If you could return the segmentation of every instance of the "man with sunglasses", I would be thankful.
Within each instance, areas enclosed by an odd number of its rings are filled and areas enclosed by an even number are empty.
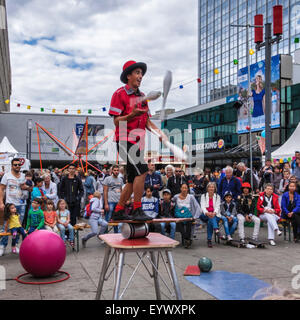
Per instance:
[[[188,180],[186,176],[184,175],[184,171],[178,167],[176,167],[175,170],[175,175],[169,177],[167,185],[167,190],[168,188],[171,192],[172,197],[175,195],[180,193],[181,191],[181,185],[184,183],[188,184]]]
[[[26,190],[30,192],[32,191],[32,187],[27,186],[25,183],[26,182],[24,174],[20,172],[21,168],[21,164],[20,159],[16,158],[11,161],[11,171],[5,174],[1,180],[0,189],[0,213],[2,213],[4,209],[6,203],[10,203],[14,204],[20,217],[21,223],[23,222],[25,212],[26,204],[25,200],[23,198],[23,194],[22,190]],[[8,243],[8,236],[1,238],[0,245],[0,256],[2,256]],[[4,201],[4,195],[5,197],[5,203]]]

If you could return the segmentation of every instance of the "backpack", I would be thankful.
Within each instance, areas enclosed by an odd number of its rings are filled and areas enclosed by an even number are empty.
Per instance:
[[[92,212],[91,207],[91,202],[87,204],[85,208],[84,214],[84,218],[89,219],[89,216],[90,218]]]
[[[185,207],[179,208],[177,205],[175,208],[175,217],[178,218],[192,218],[193,216],[191,212]]]

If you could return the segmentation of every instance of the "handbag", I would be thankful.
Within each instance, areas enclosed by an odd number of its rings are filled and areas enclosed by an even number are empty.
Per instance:
[[[175,217],[178,218],[193,218],[193,216],[189,209],[185,207],[178,208],[180,207],[176,206],[175,209]]]

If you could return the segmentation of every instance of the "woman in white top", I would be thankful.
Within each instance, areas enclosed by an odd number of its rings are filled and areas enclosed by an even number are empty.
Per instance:
[[[56,208],[56,206],[58,201],[57,190],[57,185],[53,182],[51,180],[51,176],[50,174],[46,174],[43,176],[44,180],[42,187],[43,192],[47,198],[53,201]]]
[[[208,247],[212,247],[212,241],[213,230],[218,236],[219,232],[218,219],[216,218],[221,218],[220,207],[221,203],[221,199],[217,192],[216,182],[209,182],[207,186],[207,192],[201,196],[201,208],[203,213],[200,217],[201,220],[207,223],[207,241]]]

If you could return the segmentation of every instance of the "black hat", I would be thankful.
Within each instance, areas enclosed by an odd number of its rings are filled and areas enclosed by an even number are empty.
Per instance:
[[[147,66],[145,63],[141,62],[132,61],[128,61],[124,64],[123,69],[123,71],[120,77],[120,79],[123,83],[127,84],[128,81],[127,76],[129,74],[134,70],[138,68],[141,68],[144,76],[147,70]]]
[[[233,197],[232,192],[228,191],[226,191],[224,195],[224,199],[225,198],[228,196],[229,196]]]

